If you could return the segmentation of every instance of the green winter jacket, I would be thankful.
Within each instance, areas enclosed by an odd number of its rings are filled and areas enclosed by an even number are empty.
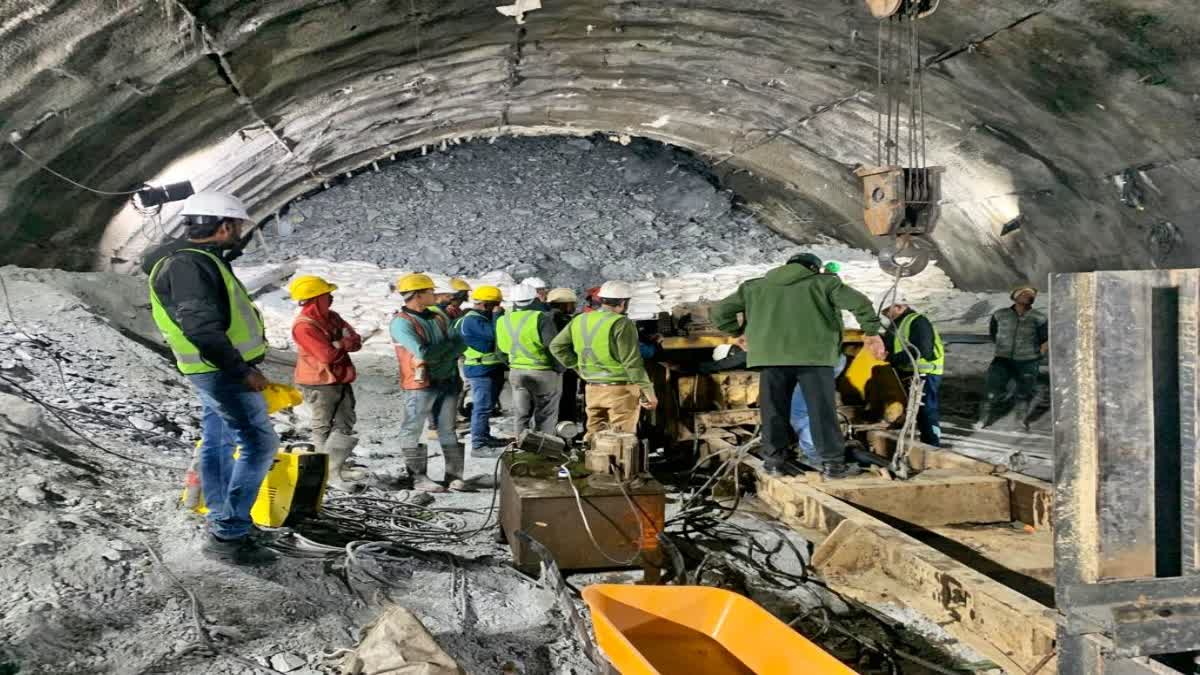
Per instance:
[[[816,273],[800,264],[789,264],[769,271],[764,277],[747,281],[732,295],[721,301],[712,311],[711,318],[718,329],[734,335],[746,334],[748,367],[777,366],[835,366],[840,353],[843,327],[841,311],[846,310],[854,314],[866,335],[877,335],[882,325],[869,298],[845,284],[836,275]],[[741,325],[738,320],[739,312],[745,317]]]

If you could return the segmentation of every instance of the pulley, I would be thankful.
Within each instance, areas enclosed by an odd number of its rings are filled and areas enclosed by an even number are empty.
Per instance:
[[[873,235],[892,238],[893,242],[880,256],[880,266],[885,269],[904,269],[907,277],[924,268],[927,258],[918,265],[896,265],[887,250],[898,251],[910,248],[911,237],[931,234],[940,214],[942,167],[928,167],[926,159],[926,141],[922,77],[923,67],[917,21],[935,12],[940,0],[865,0],[873,16],[879,18],[876,145],[877,149],[874,165],[860,167],[855,172],[863,181],[864,223]]]
[[[907,8],[909,4],[917,4],[917,18],[923,18],[935,12],[941,0],[918,0],[914,2],[910,0],[865,0],[868,7],[874,17],[881,19],[890,17]]]

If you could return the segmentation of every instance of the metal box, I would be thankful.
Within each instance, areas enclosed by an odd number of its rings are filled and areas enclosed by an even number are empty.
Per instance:
[[[549,550],[560,568],[566,570],[607,569],[643,566],[641,560],[632,560],[640,548],[653,561],[659,560],[657,535],[664,528],[665,510],[665,490],[661,484],[649,477],[631,483],[625,488],[638,509],[635,514],[619,485],[610,478],[595,480],[590,477],[574,479],[588,523],[603,554],[592,543],[585,528],[579,507],[567,479],[556,479],[557,466],[552,463],[522,463],[506,458],[501,481],[501,525],[506,539],[512,549],[514,565],[523,572],[537,574],[540,558],[514,535],[519,530],[523,530]],[[624,566],[612,561],[631,561]],[[511,474],[515,463],[518,475]]]

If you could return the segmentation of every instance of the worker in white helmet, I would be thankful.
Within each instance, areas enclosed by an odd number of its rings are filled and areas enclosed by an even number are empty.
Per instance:
[[[227,563],[254,565],[272,562],[278,556],[255,541],[250,511],[280,444],[261,393],[270,384],[256,366],[265,358],[267,344],[263,319],[228,262],[240,251],[244,225],[250,220],[245,205],[233,195],[217,192],[199,192],[186,199],[181,212],[186,239],[166,242],[147,254],[142,265],[148,275],[153,318],[175,356],[176,364],[198,395],[202,408],[202,439],[199,450],[201,482],[207,504],[209,531],[203,553]],[[234,460],[234,439],[240,441],[240,455]]]
[[[585,390],[587,421],[585,440],[590,440],[597,432],[607,429],[635,434],[641,408],[652,409],[657,407],[658,401],[640,353],[637,326],[626,316],[633,293],[632,285],[623,281],[608,281],[599,290],[600,310],[579,315],[555,337],[550,346],[551,354],[567,367],[576,369],[587,384]]]
[[[512,390],[514,413],[514,436],[531,427],[546,434],[554,434],[558,419],[562,383],[561,372],[564,368],[550,353],[548,347],[558,333],[550,313],[532,308],[537,301],[535,289],[520,283],[510,291],[509,298],[513,303],[514,309],[496,320],[497,348],[505,355],[509,368],[509,380]]]
[[[528,277],[521,282],[521,285],[534,289],[536,296],[531,309],[538,311],[549,311],[548,296],[550,290],[549,283],[538,277]]]

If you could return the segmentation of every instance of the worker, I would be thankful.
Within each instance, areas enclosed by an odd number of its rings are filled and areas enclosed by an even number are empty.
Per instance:
[[[737,336],[746,348],[748,368],[760,369],[760,407],[764,468],[771,474],[781,474],[794,433],[789,423],[792,397],[797,384],[801,387],[812,419],[814,442],[824,476],[834,479],[853,475],[858,467],[846,464],[845,443],[837,420],[834,369],[841,351],[843,310],[853,312],[865,334],[864,346],[881,359],[887,355],[879,332],[881,323],[868,297],[844,284],[837,276],[821,273],[822,263],[818,256],[802,252],[760,278],[749,280],[714,308],[710,317],[718,329]],[[738,314],[744,315],[744,322],[739,323]]]
[[[822,268],[822,273],[834,275],[836,276],[840,274],[841,268],[840,263],[833,261],[826,261]]]
[[[600,309],[600,304],[599,297],[600,287],[593,287],[586,290],[584,302],[584,305],[581,311],[583,313],[589,313]]]
[[[455,434],[455,404],[461,384],[458,377],[457,360],[463,349],[462,343],[453,336],[449,322],[445,315],[431,310],[435,302],[434,281],[426,274],[409,274],[399,279],[395,289],[403,296],[404,305],[391,321],[390,333],[398,361],[404,413],[400,433],[400,442],[407,470],[416,490],[428,492],[464,491],[468,488],[463,480],[465,453]],[[443,485],[435,482],[427,474],[428,451],[420,442],[422,427],[432,411],[438,419],[438,438],[445,464]],[[440,407],[434,411],[436,401]]]
[[[464,357],[464,373],[470,384],[472,400],[471,421],[471,451],[473,456],[483,458],[497,457],[510,441],[492,436],[489,421],[503,386],[505,368],[503,357],[496,348],[495,316],[503,299],[501,290],[496,286],[484,285],[474,289],[472,296],[475,306],[457,322],[456,328],[467,348]]]
[[[742,370],[746,368],[747,358],[745,350],[735,344],[722,344],[714,347],[710,360],[697,363],[669,363],[665,366],[674,372],[684,375],[706,375],[731,370]]]
[[[204,191],[185,199],[181,211],[186,240],[171,240],[148,253],[142,266],[149,276],[149,294],[154,320],[174,355],[176,364],[196,392],[202,407],[202,440],[198,451],[202,487],[209,512],[204,554],[227,563],[250,565],[272,563],[278,556],[251,537],[253,527],[250,511],[280,445],[261,392],[270,384],[256,366],[263,361],[268,348],[262,317],[226,260],[239,253],[242,227],[250,218],[242,201],[227,193]],[[234,459],[235,438],[242,446]]]
[[[514,310],[501,316],[496,323],[497,348],[507,357],[515,417],[514,427],[516,435],[529,428],[532,419],[534,429],[553,436],[557,423],[562,388],[561,371],[565,369],[549,353],[548,346],[558,333],[550,312],[532,308],[540,301],[534,288],[521,284],[514,288],[510,299],[514,304]]]
[[[434,282],[435,304],[428,309],[433,312],[441,314],[446,317],[449,326],[463,314],[459,308],[463,302],[459,300],[460,294],[451,278],[439,275],[429,275]],[[428,422],[428,438],[433,439],[438,437],[439,428],[437,419],[445,394],[439,394],[432,407]],[[456,407],[458,402],[456,397]]]
[[[808,459],[810,464],[820,467],[821,463],[820,455],[816,451],[812,431],[812,421],[808,411],[808,406],[801,386],[797,384],[792,396],[790,413],[789,417],[791,426],[797,437],[797,445],[803,456]],[[848,363],[845,353],[839,355],[837,363],[834,367],[834,373],[835,387],[837,378],[843,373]]]
[[[615,280],[603,284],[598,291],[600,310],[578,315],[555,337],[550,346],[551,354],[566,367],[575,368],[586,383],[585,394],[587,421],[586,442],[604,429],[636,434],[641,407],[652,411],[659,404],[639,350],[637,325],[626,316],[633,293],[632,284]]]
[[[1010,295],[1014,305],[995,312],[990,319],[989,334],[995,345],[995,355],[989,367],[986,378],[986,391],[976,428],[985,428],[994,424],[997,405],[1006,396],[1010,382],[1016,380],[1015,418],[1027,429],[1033,412],[1032,404],[1037,386],[1040,360],[1048,351],[1048,320],[1042,311],[1033,308],[1038,292],[1032,285],[1020,285]]]
[[[562,331],[572,320],[577,310],[578,298],[575,292],[568,288],[554,288],[548,293],[547,301],[551,308],[550,315],[555,328],[555,335]],[[564,367],[561,376],[561,390],[558,419],[562,420],[579,421],[579,376],[574,370]]]
[[[522,285],[532,288],[536,294],[536,298],[530,309],[538,311],[549,311],[548,296],[550,288],[548,283],[539,277],[528,277],[521,282]]]
[[[941,440],[940,415],[940,387],[944,371],[945,354],[941,337],[936,328],[928,318],[914,310],[903,298],[899,298],[883,311],[892,326],[887,332],[886,344],[890,347],[888,361],[900,376],[907,390],[915,373],[923,378],[923,389],[916,420],[921,442],[940,448]]]
[[[301,305],[292,327],[292,338],[298,352],[293,381],[300,388],[311,411],[311,440],[318,452],[326,452],[330,455],[328,473],[337,482],[362,478],[358,472],[343,471],[343,466],[357,443],[354,433],[356,400],[352,385],[356,378],[356,369],[348,354],[361,350],[362,338],[340,315],[331,309],[336,286],[317,276],[303,275],[293,280],[289,286],[290,297]],[[339,433],[334,443],[326,444],[333,430]]]
[[[443,306],[443,309],[452,320],[457,320],[465,313],[461,306],[468,300],[471,287],[465,280],[457,277],[450,278],[450,286],[454,290],[454,294],[450,301]]]

